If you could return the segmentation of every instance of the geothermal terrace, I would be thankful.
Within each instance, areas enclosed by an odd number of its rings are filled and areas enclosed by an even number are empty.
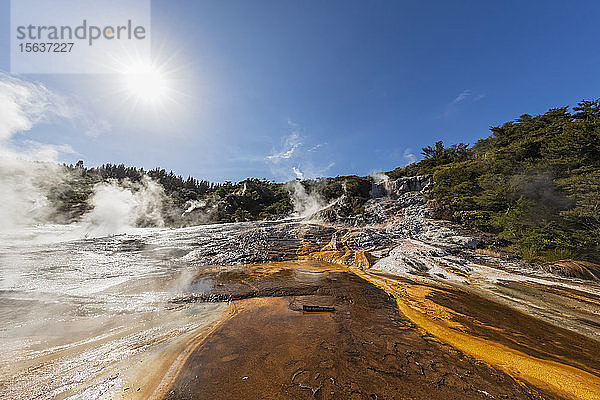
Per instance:
[[[177,229],[132,229],[125,234],[91,238],[76,237],[73,226],[45,226],[32,229],[26,236],[2,241],[2,290],[0,294],[3,351],[0,355],[0,397],[15,399],[47,398],[282,399],[524,399],[600,399],[600,283],[585,276],[560,276],[479,248],[478,239],[429,217],[427,204],[430,177],[418,177],[379,184],[367,206],[367,223],[325,223],[321,215],[335,215],[335,204],[308,219],[203,226]],[[334,312],[304,313],[303,305],[334,306]]]

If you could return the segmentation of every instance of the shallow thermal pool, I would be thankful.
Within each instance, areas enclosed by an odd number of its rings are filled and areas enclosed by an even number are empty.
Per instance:
[[[191,282],[203,266],[195,264],[189,254],[210,242],[212,238],[245,228],[244,223],[180,229],[136,229],[122,235],[98,238],[83,238],[75,226],[40,226],[15,235],[3,235],[0,242],[0,338],[2,345],[0,356],[0,397],[13,399],[38,398],[66,398],[71,397],[98,398],[115,390],[125,390],[144,363],[156,366],[152,359],[171,351],[173,346],[180,346],[192,336],[220,319],[228,308],[227,303],[209,303],[173,304],[171,299],[210,290],[210,283]]]

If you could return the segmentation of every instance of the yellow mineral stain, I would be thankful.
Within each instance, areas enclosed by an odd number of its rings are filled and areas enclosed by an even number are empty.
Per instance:
[[[309,260],[314,260],[337,264],[362,268],[369,268],[372,263],[369,255],[368,250],[356,248],[351,242],[355,232],[348,232],[339,238],[334,234],[329,243],[319,249],[309,244],[301,244],[297,252],[298,259]]]
[[[460,313],[437,304],[427,297],[434,289],[421,285],[409,284],[366,272],[372,263],[368,250],[355,248],[352,243],[352,232],[339,238],[334,235],[329,243],[319,250],[302,246],[298,254],[299,259],[323,261],[347,266],[351,271],[386,291],[396,299],[398,309],[417,326],[429,334],[459,350],[496,368],[500,369],[516,379],[557,394],[565,398],[587,400],[600,399],[600,377],[574,367],[554,361],[540,359],[493,341],[473,336],[465,332],[464,326],[452,319]],[[458,271],[447,271],[461,275]]]
[[[433,292],[433,289],[422,285],[410,285],[406,284],[397,289],[398,291],[402,291],[403,293],[401,297],[406,301],[410,303],[412,307],[418,309],[425,314],[429,319],[442,321],[452,328],[461,330],[465,328],[458,322],[452,320],[453,315],[463,315],[440,305],[434,302],[427,297],[429,294]]]
[[[415,324],[428,333],[457,349],[473,357],[502,370],[516,379],[526,381],[540,388],[545,389],[570,399],[583,399],[587,400],[600,399],[600,378],[594,375],[571,366],[548,360],[540,359],[492,341],[472,336],[464,332],[459,331],[460,326],[450,321],[448,312],[443,307],[424,300],[428,291],[426,287],[414,288],[407,284],[402,284],[395,280],[371,274],[356,268],[350,268],[354,273],[376,285],[395,297],[399,310]],[[431,316],[440,312],[435,319]]]

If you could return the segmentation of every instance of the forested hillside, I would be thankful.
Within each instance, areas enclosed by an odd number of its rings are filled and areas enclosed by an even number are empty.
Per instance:
[[[422,149],[423,160],[387,173],[390,178],[428,174],[434,174],[433,203],[436,218],[452,220],[467,227],[494,234],[502,246],[527,260],[540,261],[574,258],[600,262],[600,101],[582,101],[572,110],[568,107],[557,108],[536,116],[525,114],[513,121],[491,128],[491,135],[470,147],[463,143],[445,147],[441,141]],[[131,190],[148,178],[160,185],[164,191],[163,212],[165,224],[175,226],[281,218],[291,214],[302,200],[324,205],[340,198],[335,209],[347,218],[364,212],[363,204],[368,200],[373,179],[369,177],[347,176],[281,183],[250,178],[240,182],[212,183],[190,177],[184,178],[162,169],[147,170],[110,164],[88,169],[80,162],[75,165],[64,165],[67,177],[63,184],[51,188],[49,198],[65,221],[74,221],[92,207],[89,201],[97,184],[104,182],[127,184]]]
[[[160,168],[146,171],[139,168],[108,164],[98,167],[86,168],[81,161],[74,165],[64,165],[65,173],[60,185],[55,185],[49,188],[49,199],[57,211],[57,222],[71,222],[76,220],[92,208],[90,201],[96,186],[103,183],[112,182],[133,191],[141,190],[148,178],[159,184],[164,192],[162,214],[167,225],[176,227],[207,223],[218,223],[276,219],[289,216],[295,211],[293,207],[305,203],[317,206],[339,199],[342,212],[348,216],[363,212],[362,206],[369,196],[372,181],[370,177],[347,176],[281,183],[251,178],[238,182],[213,183],[191,177],[184,178]]]
[[[430,173],[434,174],[434,189],[435,209],[438,217],[448,219],[495,234],[510,248],[528,260],[552,260],[566,258],[581,258],[596,262],[600,261],[600,100],[580,102],[571,112],[569,107],[557,108],[536,116],[525,114],[513,121],[491,128],[492,135],[475,143],[470,149],[465,143],[446,147],[440,142],[424,148],[422,161],[389,172],[390,178]]]

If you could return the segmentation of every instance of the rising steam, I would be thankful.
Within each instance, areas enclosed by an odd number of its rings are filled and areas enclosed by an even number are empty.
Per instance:
[[[89,202],[93,209],[82,217],[82,225],[86,237],[97,237],[127,232],[133,226],[146,226],[161,227],[165,225],[162,214],[162,207],[165,196],[163,187],[145,175],[139,184],[126,181],[119,184],[115,179],[108,182],[100,182],[94,186],[94,193]]]
[[[44,146],[38,143],[28,142],[29,146],[18,149],[13,142],[13,137],[18,133],[30,130],[36,124],[56,117],[67,118],[71,116],[70,110],[63,99],[53,93],[43,85],[20,80],[0,73],[0,201],[2,205],[0,212],[1,220],[0,231],[4,233],[35,223],[43,222],[52,212],[48,207],[48,202],[43,189],[44,184],[59,183],[62,177],[56,173],[59,168],[54,159],[60,150],[58,146]],[[45,161],[43,163],[33,161]]]
[[[289,193],[294,207],[294,215],[300,217],[309,217],[325,207],[327,204],[325,200],[317,193],[308,193],[300,181],[295,180],[286,183],[285,186]]]
[[[22,233],[24,229],[35,224],[42,224],[56,221],[56,213],[47,197],[50,187],[68,191],[68,171],[58,163],[62,154],[75,152],[69,145],[55,146],[24,140],[16,141],[19,135],[30,130],[37,124],[58,118],[67,119],[82,119],[82,115],[62,97],[56,94],[40,83],[28,82],[0,73],[0,202],[2,206],[0,210],[0,233],[7,234]],[[121,233],[133,226],[164,226],[161,209],[165,196],[163,188],[146,176],[140,183],[126,182],[119,184],[115,181],[99,183],[94,187],[90,201],[91,211],[84,215],[74,231],[86,237]]]

